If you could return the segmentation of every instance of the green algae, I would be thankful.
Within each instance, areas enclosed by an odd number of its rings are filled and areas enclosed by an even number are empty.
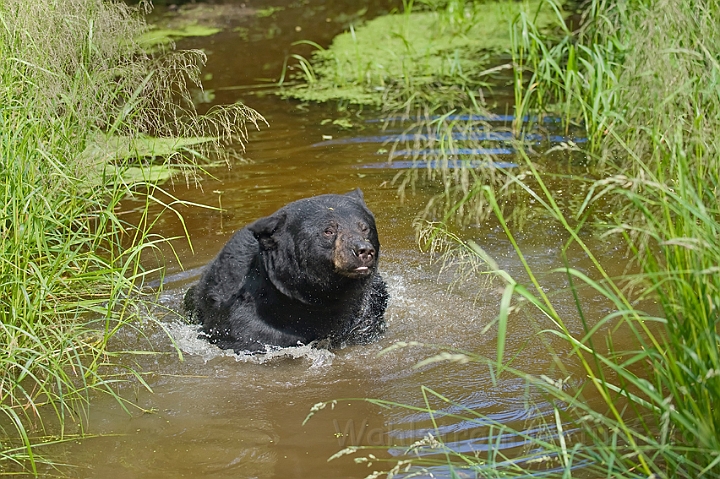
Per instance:
[[[131,138],[126,136],[108,135],[101,134],[97,136],[94,140],[88,143],[82,154],[83,157],[92,157],[103,162],[115,161],[130,158],[138,158],[169,157],[182,150],[202,144],[216,141],[216,137],[194,137],[162,138],[143,136]]]
[[[213,4],[193,3],[180,6],[179,8],[150,16],[152,23],[151,28],[137,39],[141,46],[147,50],[169,44],[176,40],[189,37],[197,37],[210,36],[220,32],[225,28],[230,26],[234,21],[254,15],[255,11],[242,5],[226,4]]]
[[[223,30],[220,28],[194,24],[189,24],[178,28],[162,28],[154,27],[149,30],[136,39],[140,46],[147,49],[160,45],[170,44],[175,40],[180,38],[208,36],[213,35]]]
[[[273,16],[276,13],[285,9],[285,7],[273,7],[271,6],[269,7],[256,10],[256,16],[259,18],[264,18]]]
[[[430,11],[397,13],[379,17],[337,36],[329,48],[317,50],[309,61],[301,62],[301,73],[295,76],[304,80],[300,85],[284,88],[280,95],[306,101],[341,101],[362,105],[385,106],[423,99],[432,103],[452,103],[472,101],[473,92],[488,85],[497,69],[488,69],[490,58],[510,49],[512,20],[522,11],[536,15],[540,26],[551,25],[555,14],[539,1],[518,2],[504,1],[477,3],[466,9],[461,28],[442,11]]]
[[[161,138],[145,136],[131,138],[126,136],[98,134],[93,140],[88,142],[79,159],[87,166],[84,179],[89,188],[102,185],[109,180],[115,181],[120,178],[129,184],[144,182],[150,184],[157,184],[166,181],[174,175],[185,171],[181,165],[174,164],[168,160],[179,154],[183,154],[195,147],[217,141],[215,137],[195,137]],[[158,158],[162,159],[158,162],[154,162]]]

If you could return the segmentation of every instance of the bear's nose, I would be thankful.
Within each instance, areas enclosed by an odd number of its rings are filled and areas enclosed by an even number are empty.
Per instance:
[[[373,246],[368,243],[364,243],[362,244],[357,244],[353,249],[353,253],[364,263],[370,263],[373,259],[375,255],[375,250]]]

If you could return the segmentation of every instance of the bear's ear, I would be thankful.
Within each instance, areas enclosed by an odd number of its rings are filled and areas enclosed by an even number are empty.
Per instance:
[[[362,190],[358,188],[346,194],[346,196],[352,197],[357,199],[361,201],[360,202],[364,203],[364,196]]]
[[[248,229],[255,237],[263,250],[268,250],[274,249],[277,244],[275,234],[284,224],[287,217],[286,212],[282,211],[267,217],[261,218],[257,220],[248,226]]]

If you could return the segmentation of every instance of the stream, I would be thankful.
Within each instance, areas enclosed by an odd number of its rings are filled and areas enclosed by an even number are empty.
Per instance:
[[[241,14],[223,16],[223,32],[209,37],[184,39],[179,48],[201,48],[208,54],[206,89],[213,91],[215,103],[243,102],[260,112],[270,124],[252,132],[243,156],[248,162],[210,168],[198,188],[179,182],[166,188],[180,199],[217,208],[179,207],[185,225],[167,211],[157,225],[164,236],[182,236],[186,227],[193,242],[173,241],[175,255],[165,252],[166,283],[158,302],[138,328],[119,333],[118,348],[159,353],[131,357],[142,369],[151,392],[140,386],[122,386],[120,392],[129,402],[126,411],[112,397],[100,395],[92,399],[85,439],[54,446],[51,451],[69,465],[62,473],[75,478],[362,478],[376,470],[389,469],[394,463],[357,463],[353,459],[367,454],[361,451],[327,461],[346,446],[371,446],[378,459],[398,460],[407,447],[431,433],[460,452],[481,454],[499,448],[509,455],[523,452],[524,440],[511,434],[490,439],[488,423],[443,417],[435,426],[428,414],[399,407],[385,408],[358,399],[371,398],[425,408],[422,385],[450,398],[450,404],[428,395],[430,406],[459,414],[466,407],[491,420],[524,431],[533,431],[553,409],[546,399],[510,373],[494,376],[486,365],[442,361],[416,366],[439,351],[432,344],[468,351],[484,357],[496,358],[497,328],[487,326],[498,316],[503,283],[479,276],[460,281],[418,248],[412,222],[431,196],[441,190],[437,184],[422,183],[402,200],[392,182],[399,169],[382,167],[387,158],[381,143],[351,139],[384,135],[378,114],[367,110],[361,115],[337,111],[334,105],[301,105],[247,86],[268,83],[267,78],[278,78],[292,41],[311,40],[325,46],[362,7],[372,16],[387,10],[386,2],[294,2],[277,0],[275,13],[266,17]],[[379,342],[331,351],[301,347],[254,356],[238,356],[199,339],[197,327],[183,323],[177,316],[185,290],[236,230],[296,199],[324,193],[345,193],[359,187],[376,218],[381,242],[380,270],[389,286],[388,329]],[[531,312],[510,316],[504,357],[514,357],[512,366],[528,373],[562,379],[551,350],[565,363],[571,384],[585,378],[579,366],[563,358],[568,344],[538,332],[553,325]],[[554,224],[539,223],[517,234],[524,253],[576,333],[582,333],[582,324],[562,274],[544,274],[563,264],[559,253],[567,236]],[[502,268],[524,281],[522,265],[500,227],[491,222],[462,228],[461,236],[479,243]],[[587,317],[597,322],[612,306],[588,291],[580,290]],[[622,273],[624,251],[611,245],[599,245],[609,270]],[[583,271],[592,266],[582,252],[570,249],[568,262]],[[223,3],[243,12],[268,5],[237,1]],[[321,410],[302,425],[314,404],[336,400],[336,405]],[[329,121],[342,117],[354,124],[352,129],[342,129]],[[449,472],[438,465],[431,477],[450,477]],[[311,49],[301,46],[293,50],[307,55]],[[514,157],[509,153],[501,158],[512,164]],[[411,344],[383,351],[399,342]]]

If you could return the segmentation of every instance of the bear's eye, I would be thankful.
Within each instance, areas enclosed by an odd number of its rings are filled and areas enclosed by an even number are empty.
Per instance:
[[[331,227],[327,227],[324,231],[323,233],[326,237],[330,237],[335,235],[335,229]]]
[[[368,225],[363,223],[359,223],[359,227],[360,229],[363,233],[367,233],[369,229]]]

